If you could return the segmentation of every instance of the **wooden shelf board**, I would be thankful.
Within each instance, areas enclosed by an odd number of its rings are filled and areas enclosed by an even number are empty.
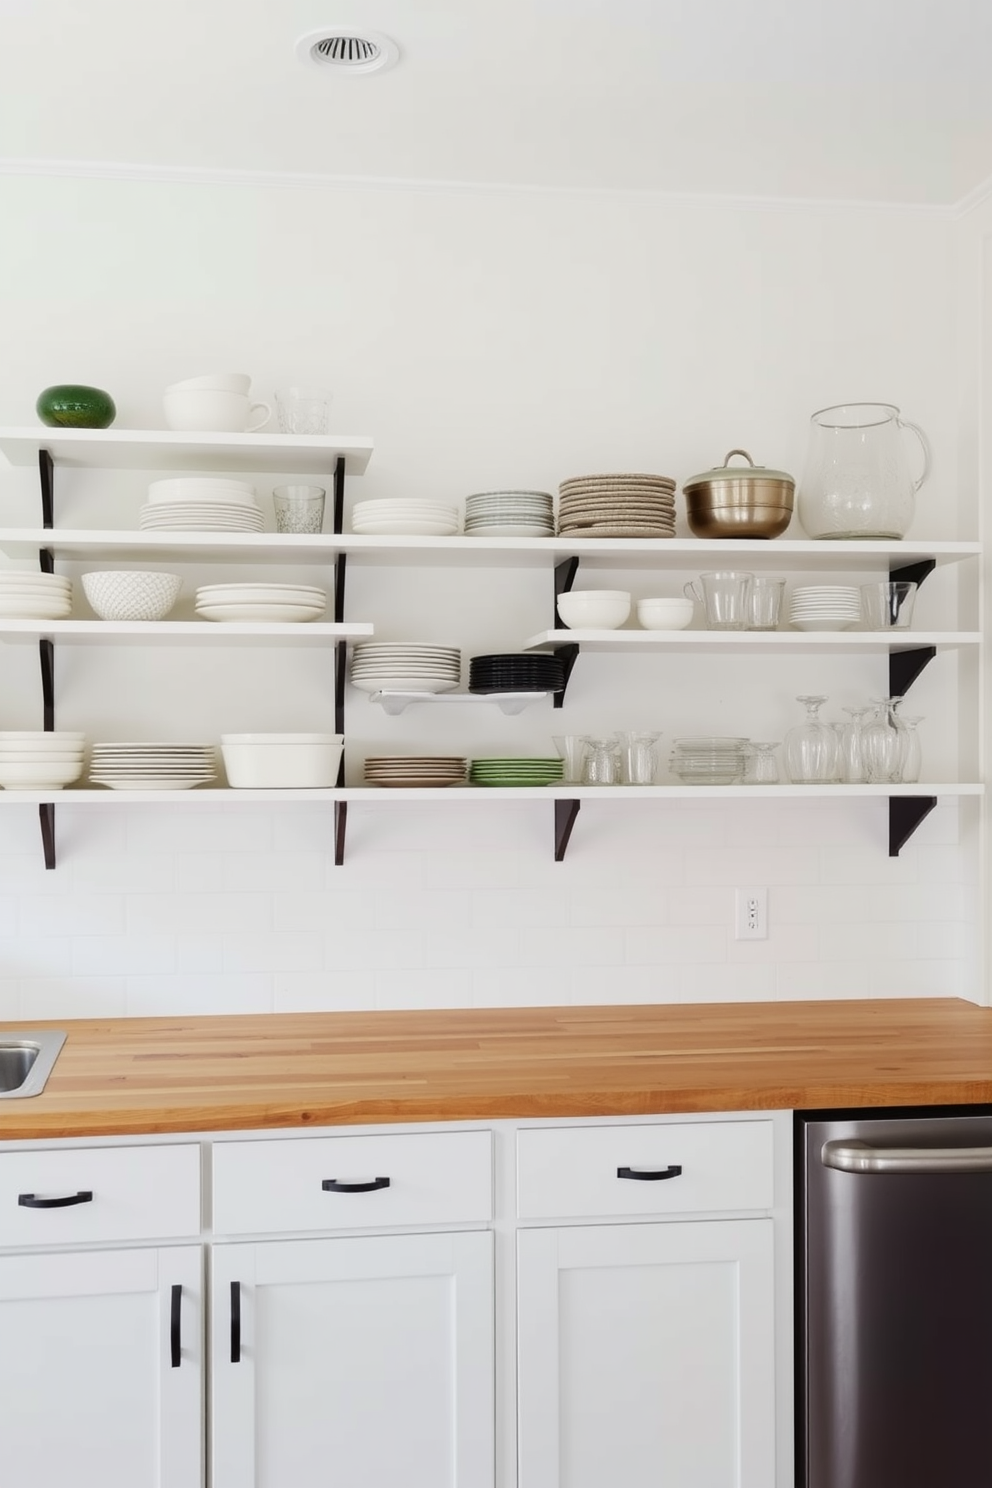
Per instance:
[[[374,447],[371,437],[343,435],[304,436],[279,434],[269,430],[252,433],[211,433],[113,428],[104,430],[37,427],[0,427],[0,452],[10,466],[36,466],[40,449],[48,450],[58,466],[147,470],[218,472],[273,472],[332,476],[337,456],[345,456],[347,476],[363,474]]]

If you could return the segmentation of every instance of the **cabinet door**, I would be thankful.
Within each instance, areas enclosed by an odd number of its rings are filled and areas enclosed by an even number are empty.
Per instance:
[[[326,1488],[330,1482],[353,1488],[395,1488],[401,1484],[448,1488],[492,1488],[494,1474],[493,1245],[491,1233],[468,1232],[219,1245],[212,1252],[212,1486],[220,1488]]]
[[[202,1258],[199,1246],[0,1257],[0,1479],[11,1488],[63,1488],[76,1483],[103,1488],[197,1488],[202,1482]]]
[[[518,1399],[520,1488],[600,1488],[612,1482],[627,1488],[766,1488],[775,1481],[773,1276],[771,1219],[527,1230],[518,1234]]]

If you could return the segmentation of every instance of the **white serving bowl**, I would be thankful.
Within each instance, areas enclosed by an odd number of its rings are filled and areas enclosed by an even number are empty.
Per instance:
[[[631,595],[623,591],[569,591],[559,596],[557,603],[558,613],[562,621],[571,628],[611,629],[618,628],[628,619],[631,609]]]
[[[100,619],[119,621],[156,621],[164,619],[174,607],[182,585],[182,577],[176,574],[145,571],[110,571],[84,573],[81,577],[85,596]]]
[[[77,780],[82,775],[83,765],[81,758],[70,762],[41,759],[31,762],[18,763],[0,759],[0,785],[5,789],[58,789]]]
[[[229,785],[234,788],[330,788],[336,786],[339,766],[343,753],[343,736],[221,735],[221,749]]]
[[[638,623],[642,628],[652,630],[673,630],[684,629],[691,623],[695,608],[692,600],[680,598],[656,598],[639,600],[636,604],[636,612]]]
[[[4,748],[50,750],[82,749],[85,744],[85,734],[81,732],[63,731],[0,731],[0,749]]]
[[[41,761],[47,764],[65,764],[82,761],[84,752],[82,747],[40,751],[35,748],[18,749],[5,747],[0,750],[0,761],[12,764],[23,764]]]

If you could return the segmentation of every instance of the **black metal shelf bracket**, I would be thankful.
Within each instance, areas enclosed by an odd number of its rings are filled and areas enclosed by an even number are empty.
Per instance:
[[[553,621],[553,629],[569,629],[558,614],[557,603],[559,596],[571,590],[579,567],[579,557],[571,557],[556,564],[554,571],[554,585],[555,607]]]
[[[39,657],[42,686],[43,710],[43,727],[46,732],[54,730],[54,646],[50,639],[44,638],[39,641]],[[54,528],[54,460],[49,450],[41,448],[38,456],[43,528],[49,531]],[[55,831],[55,809],[53,803],[40,803],[39,818],[42,839],[45,870],[54,870],[56,866]],[[54,574],[54,550],[43,546],[39,551],[39,567],[42,573]]]
[[[56,860],[54,826],[54,803],[40,803],[39,808],[39,818],[42,838],[45,868],[52,871],[56,865]]]
[[[562,661],[564,673],[562,688],[553,694],[553,707],[558,710],[562,707],[572,671],[580,649],[577,643],[570,643],[554,648],[553,654]]]
[[[334,671],[334,702],[335,732],[345,735],[345,683],[347,663],[347,642],[342,639],[335,644]],[[335,560],[334,575],[334,619],[337,624],[344,622],[347,553],[338,553]],[[347,802],[337,801],[334,805],[334,860],[336,867],[344,864],[347,823]],[[334,530],[337,535],[342,531],[343,519],[344,458],[339,456],[335,466],[334,479]],[[343,788],[345,781],[345,760],[342,752],[337,778],[337,787]]]
[[[39,656],[42,686],[43,708],[43,728],[46,732],[54,730],[54,644],[50,638],[42,638],[39,642]]]
[[[924,820],[937,805],[937,796],[908,797],[907,796],[889,797],[889,857],[896,857]]]
[[[915,582],[920,586],[933,571],[936,565],[936,559],[921,559],[914,563],[904,564],[890,563],[889,576],[891,582]]]
[[[339,454],[336,461],[333,476],[333,496],[332,511],[333,533],[339,536],[343,531],[343,513],[344,493],[345,457]]]
[[[936,654],[936,648],[932,646],[920,646],[889,652],[889,697],[904,697],[927,665],[933,660]]]
[[[554,803],[555,813],[555,861],[560,862],[564,860],[568,844],[581,803],[578,799],[556,799]]]

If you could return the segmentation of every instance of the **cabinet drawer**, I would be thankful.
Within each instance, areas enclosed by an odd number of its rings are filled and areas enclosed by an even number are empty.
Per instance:
[[[0,1246],[39,1245],[185,1237],[200,1233],[200,1156],[197,1144],[146,1147],[27,1151],[0,1153]]]
[[[492,1218],[492,1139],[489,1131],[439,1134],[382,1135],[217,1143],[213,1147],[213,1227],[218,1233],[231,1234],[327,1230],[484,1221]]]
[[[588,1128],[552,1128],[518,1132],[518,1215],[525,1219],[703,1212],[770,1208],[773,1201],[773,1122],[766,1121],[719,1123],[650,1123]]]

